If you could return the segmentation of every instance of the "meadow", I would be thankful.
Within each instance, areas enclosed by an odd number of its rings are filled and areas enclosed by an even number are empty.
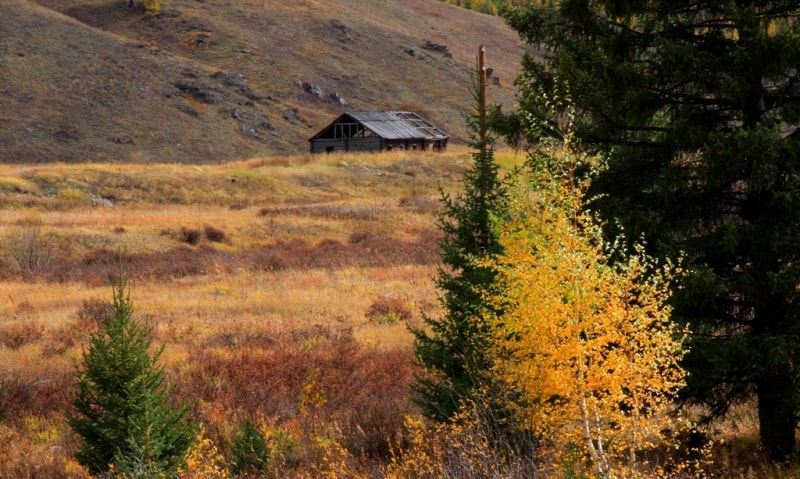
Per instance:
[[[111,296],[111,279],[121,261],[129,281],[136,317],[155,325],[155,344],[165,347],[159,361],[168,372],[176,400],[191,405],[190,414],[225,461],[232,460],[231,448],[245,424],[254,424],[268,441],[271,456],[262,477],[379,477],[399,446],[414,440],[408,419],[419,417],[410,400],[410,385],[416,372],[409,325],[420,325],[422,316],[440,314],[434,279],[439,260],[437,215],[442,191],[456,194],[462,186],[462,172],[471,165],[470,151],[456,149],[440,154],[401,152],[387,154],[275,157],[212,165],[53,164],[0,166],[0,411],[0,478],[84,478],[88,473],[72,458],[78,442],[64,420],[73,389],[73,372],[97,320],[104,315]],[[797,477],[765,464],[753,452],[755,416],[745,408],[731,421],[707,432],[718,444],[709,460],[719,477]],[[498,152],[497,159],[506,170],[523,159],[514,152]],[[209,452],[202,460],[213,464],[215,455]]]
[[[414,368],[407,324],[417,322],[422,314],[435,314],[438,306],[431,279],[438,261],[436,213],[439,208],[439,187],[454,191],[470,158],[468,151],[433,156],[405,154],[272,158],[210,166],[140,165],[45,165],[0,167],[0,237],[4,238],[0,294],[0,383],[0,477],[81,477],[83,472],[71,458],[76,440],[63,422],[71,391],[72,373],[95,321],[110,298],[110,279],[120,258],[129,279],[136,316],[155,323],[155,343],[165,346],[161,359],[174,383],[177,399],[193,403],[191,414],[223,449],[243,420],[285,431],[311,426],[307,423],[335,417],[347,446],[365,457],[385,454],[388,439],[400,433],[404,414],[411,412],[407,392]],[[299,413],[304,387],[320,403],[314,412]],[[310,459],[297,450],[286,460],[296,467]]]

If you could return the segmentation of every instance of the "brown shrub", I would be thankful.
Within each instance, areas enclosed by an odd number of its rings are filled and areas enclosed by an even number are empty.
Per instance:
[[[354,232],[349,235],[348,243],[352,245],[362,243],[369,239],[370,234],[365,232]]]
[[[180,237],[182,241],[191,245],[197,245],[201,239],[202,235],[201,231],[196,229],[185,227],[181,227],[180,232]]]
[[[0,329],[0,344],[10,349],[16,350],[27,344],[32,343],[41,339],[43,335],[41,326],[28,321],[23,322],[19,322],[3,325]]]
[[[226,234],[221,230],[215,228],[209,225],[205,225],[204,230],[205,236],[208,241],[219,243],[226,241]]]
[[[78,310],[77,315],[78,320],[87,323],[96,324],[109,317],[112,313],[112,305],[107,301],[95,298],[93,299],[87,299],[83,300],[82,307]]]
[[[209,411],[222,410],[239,417],[262,417],[279,426],[290,422],[301,431],[315,431],[321,426],[341,429],[343,445],[355,455],[389,458],[388,440],[402,434],[404,416],[413,412],[408,396],[414,372],[413,358],[410,351],[378,351],[365,349],[346,332],[322,327],[313,327],[308,329],[296,330],[281,337],[246,337],[218,336],[209,339],[177,381],[180,396],[195,398],[206,405],[206,412],[200,412],[210,434],[226,435],[228,417],[214,419]],[[310,387],[319,400],[307,402]]]
[[[61,355],[77,345],[88,340],[88,336],[94,329],[97,324],[79,320],[75,322],[71,322],[62,326],[46,332],[41,341],[41,346],[42,354],[46,357],[51,357]]]
[[[356,365],[352,369],[344,368],[333,369],[327,374],[320,377],[326,388],[324,393],[328,397],[327,416],[338,422],[343,434],[343,444],[353,455],[385,458],[390,457],[389,441],[402,435],[404,417],[413,412],[409,397],[409,393],[414,372],[413,358],[410,352],[402,351],[361,351],[352,358],[346,358],[347,361],[356,361]]]
[[[18,228],[7,236],[4,240],[5,254],[12,264],[25,273],[29,273],[46,270],[52,266],[56,259],[59,245],[55,236],[51,234],[45,234],[38,225],[28,226],[27,225]]]
[[[79,479],[88,479],[90,476],[87,470],[79,465],[73,457],[75,445],[64,433],[66,425],[55,420],[42,420],[38,418],[31,418],[27,426],[35,428],[35,435],[22,433],[19,429],[14,429],[0,426],[0,474],[0,478],[16,478]],[[43,446],[40,436],[44,434],[55,434],[60,436],[55,444],[51,443],[48,448]]]
[[[11,371],[0,377],[0,422],[4,421],[15,422],[31,416],[49,417],[62,414],[65,409],[69,407],[70,396],[72,389],[72,375],[70,371],[64,371],[48,367],[42,367],[35,370]]]
[[[126,273],[133,278],[142,279],[157,278],[162,280],[207,274],[211,272],[231,272],[241,269],[275,271],[288,269],[358,267],[386,267],[407,264],[431,264],[439,262],[438,235],[433,231],[421,230],[416,240],[406,241],[386,235],[379,235],[362,232],[353,233],[346,243],[331,239],[324,239],[315,244],[299,239],[279,240],[274,243],[240,252],[219,251],[211,247],[192,248],[183,246],[167,251],[133,253],[124,258]],[[65,258],[56,262],[48,271],[36,273],[37,279],[61,282],[76,282],[99,286],[108,285],[116,273],[119,262],[119,251],[101,248],[89,252],[78,258]],[[188,244],[199,243],[204,232],[183,227],[180,239]],[[9,273],[0,267],[0,278]]]
[[[412,315],[411,310],[406,303],[399,299],[381,295],[372,303],[365,314],[368,319],[380,324],[388,324],[400,321],[407,321],[411,319]]]

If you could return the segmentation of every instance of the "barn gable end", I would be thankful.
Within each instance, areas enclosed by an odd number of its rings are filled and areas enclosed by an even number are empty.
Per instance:
[[[357,152],[389,151],[395,149],[445,151],[449,136],[439,128],[413,112],[393,111],[381,112],[349,112],[343,114],[309,140],[311,153],[329,153],[338,151]]]

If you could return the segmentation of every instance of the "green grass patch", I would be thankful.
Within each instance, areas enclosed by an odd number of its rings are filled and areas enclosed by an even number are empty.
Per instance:
[[[39,187],[33,182],[23,178],[7,177],[0,177],[0,191],[15,193],[39,193]]]

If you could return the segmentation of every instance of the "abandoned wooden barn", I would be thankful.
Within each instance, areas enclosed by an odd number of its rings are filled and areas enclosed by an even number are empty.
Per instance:
[[[327,153],[339,151],[356,152],[390,151],[399,149],[445,151],[449,136],[439,128],[415,113],[402,111],[376,111],[374,112],[349,112],[343,114],[309,140],[311,153]]]

